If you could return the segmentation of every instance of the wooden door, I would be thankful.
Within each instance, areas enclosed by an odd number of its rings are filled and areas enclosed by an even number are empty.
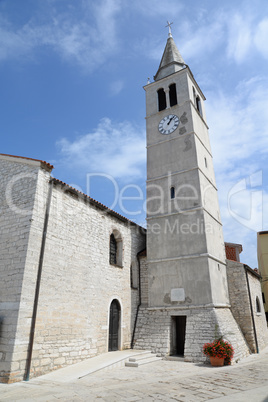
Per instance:
[[[120,311],[120,306],[118,301],[117,300],[113,300],[110,307],[110,312],[109,333],[109,346],[108,350],[110,351],[114,351],[118,350],[119,340],[119,331]]]

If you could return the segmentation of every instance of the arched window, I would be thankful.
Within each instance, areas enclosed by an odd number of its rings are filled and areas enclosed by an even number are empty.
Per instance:
[[[158,95],[158,110],[160,111],[166,109],[166,96],[165,92],[163,88],[161,88],[157,91]]]
[[[110,264],[115,265],[121,267],[123,267],[123,244],[121,235],[119,231],[115,229],[110,236]]]
[[[201,116],[202,116],[202,112],[201,101],[199,96],[197,96],[196,101],[196,105],[197,109]]]
[[[169,93],[170,105],[171,107],[175,105],[177,105],[177,97],[176,88],[176,84],[171,84],[169,87]]]
[[[195,105],[196,97],[196,92],[194,86],[193,89],[193,93],[194,103]]]
[[[261,308],[260,303],[258,296],[256,298],[256,312],[259,313],[261,312]]]
[[[121,315],[121,309],[120,304],[118,300],[114,299],[111,304],[110,306],[109,329],[109,338],[108,351],[115,351],[120,349],[120,337]]]
[[[197,95],[194,86],[193,88],[193,92],[194,104],[198,111],[201,116],[203,117],[202,110],[201,100],[199,96]]]
[[[117,243],[114,234],[112,233],[110,237],[110,264],[112,264],[116,265],[117,263]]]
[[[170,190],[170,198],[173,199],[175,198],[175,187],[171,187]]]

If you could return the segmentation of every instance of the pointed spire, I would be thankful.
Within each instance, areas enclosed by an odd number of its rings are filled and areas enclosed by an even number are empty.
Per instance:
[[[156,75],[154,77],[155,81],[156,81],[167,76],[176,72],[184,68],[185,67],[185,63],[176,45],[172,36],[171,29],[171,23],[168,22],[169,32],[169,33],[165,49]]]

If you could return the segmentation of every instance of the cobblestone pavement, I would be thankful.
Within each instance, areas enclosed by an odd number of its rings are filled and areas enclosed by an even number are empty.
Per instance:
[[[227,366],[220,368],[214,368],[208,365],[163,360],[136,368],[128,367],[122,367],[99,371],[83,377],[66,383],[58,381],[50,381],[44,377],[40,377],[27,382],[8,385],[0,384],[0,401],[107,401],[111,402],[118,401],[127,401],[131,402],[140,401],[215,401],[252,401],[256,402],[268,401],[268,349],[260,355],[253,355],[241,362],[232,366]]]

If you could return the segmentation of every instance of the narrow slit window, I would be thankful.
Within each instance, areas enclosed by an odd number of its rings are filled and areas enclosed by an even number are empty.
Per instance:
[[[134,288],[133,281],[133,266],[131,263],[130,270],[130,282],[131,288]]]
[[[160,111],[166,109],[166,96],[165,92],[163,88],[161,88],[157,91],[158,95],[158,110]]]
[[[260,302],[258,297],[256,297],[256,312],[259,313],[261,312]]]
[[[171,187],[170,190],[170,198],[173,199],[175,198],[175,187]]]
[[[199,97],[200,96],[197,96],[196,101],[196,105],[197,109],[201,116],[203,116],[202,113],[201,101]]]
[[[204,158],[205,164],[206,169],[208,165],[207,166],[207,161],[206,157]]]
[[[169,87],[169,93],[170,105],[171,107],[175,105],[177,105],[177,97],[176,88],[176,84],[171,84]]]
[[[110,264],[112,264],[116,265],[117,263],[117,243],[114,234],[111,234],[110,239]]]

